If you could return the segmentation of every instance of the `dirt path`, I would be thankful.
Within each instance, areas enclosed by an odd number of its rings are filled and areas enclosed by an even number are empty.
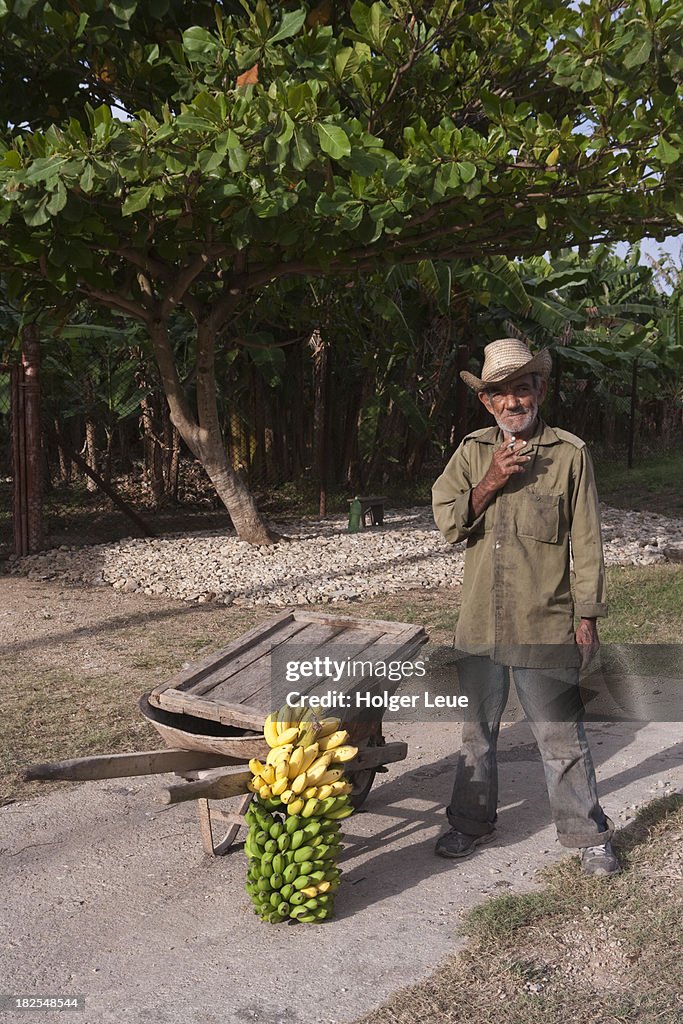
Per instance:
[[[203,855],[192,805],[163,808],[157,799],[158,782],[141,778],[50,789],[34,799],[19,799],[0,808],[0,862],[4,884],[4,940],[0,945],[2,992],[33,995],[85,995],[86,1011],[73,1017],[80,1024],[244,1024],[253,1020],[270,1024],[346,1024],[402,986],[427,975],[442,957],[458,947],[460,912],[488,895],[532,887],[536,868],[566,855],[553,838],[540,760],[524,723],[508,727],[501,738],[501,791],[499,840],[459,866],[433,858],[433,841],[442,828],[458,742],[458,726],[445,722],[422,724],[393,721],[386,724],[387,739],[407,739],[409,758],[379,778],[362,812],[345,822],[344,874],[334,919],[320,927],[264,925],[255,918],[244,890],[245,857],[239,848],[213,862]],[[131,722],[135,721],[134,702],[144,689],[205,646],[223,643],[257,621],[257,612],[203,606],[191,606],[100,589],[83,590],[0,577],[0,642],[3,646],[2,669],[8,680],[20,673],[24,685],[13,690],[15,702],[25,698],[28,717],[12,742],[15,768],[31,756],[33,727],[40,725],[42,749],[55,748],[58,757],[86,752],[78,744],[105,749],[109,736],[94,738],[85,725],[88,699],[96,704],[110,686],[128,686]],[[615,821],[625,806],[652,798],[658,782],[682,787],[680,728],[677,724],[638,726],[621,723],[589,728],[604,808]],[[141,721],[129,743],[159,746]],[[410,621],[427,621],[435,611],[421,596]],[[8,1015],[8,1019],[45,1024],[46,1013]],[[353,604],[354,613],[382,615],[377,602],[370,611]],[[50,740],[50,705],[60,724]],[[53,705],[45,699],[53,682]]]

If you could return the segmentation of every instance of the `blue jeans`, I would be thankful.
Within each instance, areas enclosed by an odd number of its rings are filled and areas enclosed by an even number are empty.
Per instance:
[[[470,698],[467,715],[463,724],[462,745],[457,765],[455,782],[447,816],[451,825],[466,834],[481,835],[494,831],[497,814],[498,785],[496,750],[501,718],[507,702],[511,675],[542,758],[550,804],[560,844],[569,847],[584,847],[602,844],[611,838],[614,826],[599,804],[594,770],[583,723],[584,708],[578,684],[578,668],[520,668],[495,664],[487,657],[470,656],[458,662],[460,693]]]

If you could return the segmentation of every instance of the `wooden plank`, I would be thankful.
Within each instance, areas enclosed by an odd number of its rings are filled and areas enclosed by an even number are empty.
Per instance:
[[[79,781],[96,780],[190,770],[200,770],[243,763],[240,758],[220,754],[206,753],[184,749],[173,749],[120,754],[95,756],[33,765],[25,769],[23,778],[27,781],[38,780],[42,781],[59,780]]]
[[[368,747],[360,749],[357,757],[343,764],[344,772],[350,773],[404,760],[407,755],[408,745],[404,742],[399,741],[377,746]]]
[[[252,695],[251,704],[261,707],[267,706],[268,710],[274,710],[273,704],[279,706],[283,704],[287,692],[294,688],[303,695],[318,691],[327,692],[332,684],[340,690],[344,689],[343,680],[333,684],[331,677],[303,680],[295,684],[282,683],[277,689],[273,686],[271,674],[263,680],[258,690]],[[358,659],[364,656],[364,651],[382,637],[383,633],[372,630],[363,635],[354,629],[355,643],[348,640],[343,643],[344,659]],[[311,660],[317,655],[314,648],[310,653],[297,651],[298,661]],[[320,655],[335,658],[334,639],[331,647],[327,646],[320,650]]]
[[[210,697],[220,704],[248,702],[253,706],[257,706],[266,713],[273,710],[270,694],[272,673],[272,654],[275,648],[260,663],[251,665],[238,679],[227,680],[225,684],[216,687]],[[289,641],[295,645],[299,656],[303,659],[312,658],[328,644],[333,643],[340,631],[338,627],[331,627],[326,624],[306,623],[298,634]],[[266,699],[256,700],[257,694]]]
[[[355,626],[359,628],[378,627],[384,632],[394,635],[411,629],[417,633],[424,632],[424,627],[417,625],[387,620],[373,619],[361,619],[350,617],[346,617],[317,612],[305,612],[306,618],[312,621],[317,620],[323,620],[331,624],[349,627]]]
[[[175,689],[182,690],[203,678],[207,672],[212,672],[219,668],[221,664],[227,662],[235,654],[244,650],[250,645],[276,632],[283,625],[293,620],[294,610],[290,608],[269,620],[258,625],[219,651],[211,653],[163,683],[158,685],[149,695],[149,702],[156,706],[161,706],[158,702],[158,696],[168,689]]]
[[[190,689],[196,696],[200,696],[217,686],[233,681],[234,691],[231,697],[233,703],[240,703],[239,688],[234,682],[234,677],[243,675],[264,657],[268,657],[273,650],[292,640],[306,628],[306,624],[297,622],[294,618],[273,637],[271,633],[261,638],[259,642],[249,644],[247,648],[229,659],[226,664],[222,658],[215,671],[208,674],[201,683],[193,684]]]
[[[206,697],[195,697],[191,694],[186,694],[170,691],[161,695],[163,701],[162,710],[177,714],[184,714],[219,722],[225,725],[257,732],[262,732],[265,716],[270,708],[265,711],[242,704],[218,703],[210,700]]]
[[[195,782],[166,786],[163,795],[163,803],[173,804],[192,799],[225,799],[245,792],[247,783],[252,776],[250,772],[238,771],[223,773],[217,771],[209,774],[204,778]],[[358,756],[344,765],[344,770],[350,773],[403,760],[407,755],[407,744],[403,742],[395,742],[375,747],[370,747],[360,750]]]
[[[174,804],[193,799],[223,799],[240,795],[247,795],[247,782],[253,777],[251,772],[242,770],[224,774],[217,778],[213,776],[194,782],[169,785],[162,791],[162,802],[166,804]]]

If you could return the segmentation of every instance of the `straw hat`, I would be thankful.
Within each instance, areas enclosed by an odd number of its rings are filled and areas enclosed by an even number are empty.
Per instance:
[[[550,373],[552,362],[551,355],[546,347],[534,355],[521,340],[513,338],[497,339],[484,347],[484,360],[481,379],[466,371],[460,371],[461,379],[477,392],[484,391],[489,385],[506,383],[526,374],[538,373],[547,380]]]

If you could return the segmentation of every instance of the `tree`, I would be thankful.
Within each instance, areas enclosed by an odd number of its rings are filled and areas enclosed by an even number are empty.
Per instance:
[[[0,169],[0,263],[14,295],[28,290],[50,303],[58,295],[77,295],[139,320],[149,333],[174,424],[210,476],[241,537],[262,544],[272,539],[247,489],[227,461],[216,412],[216,346],[233,344],[231,323],[260,287],[278,278],[359,271],[426,258],[481,259],[495,254],[528,255],[597,239],[661,237],[683,218],[680,190],[683,117],[676,93],[683,68],[680,28],[683,0],[619,3],[597,0],[576,9],[556,0],[448,3],[301,4],[217,5],[212,29],[205,4],[186,5],[196,23],[163,39],[135,0],[115,5],[96,0],[85,12],[77,3],[51,5],[61,13],[53,26],[70,66],[83,66],[110,95],[101,106],[74,103],[74,81],[60,101],[77,116],[45,128],[42,113],[31,131],[6,130]],[[47,45],[33,25],[47,4],[0,0],[14,59],[22,66]],[[182,387],[168,334],[173,311],[182,306],[195,320],[196,406],[191,408]],[[113,119],[109,106],[114,98],[135,114],[128,123]],[[102,18],[107,19],[104,57],[97,57]],[[145,70],[138,95],[133,65]],[[183,5],[172,4],[177,29]]]

